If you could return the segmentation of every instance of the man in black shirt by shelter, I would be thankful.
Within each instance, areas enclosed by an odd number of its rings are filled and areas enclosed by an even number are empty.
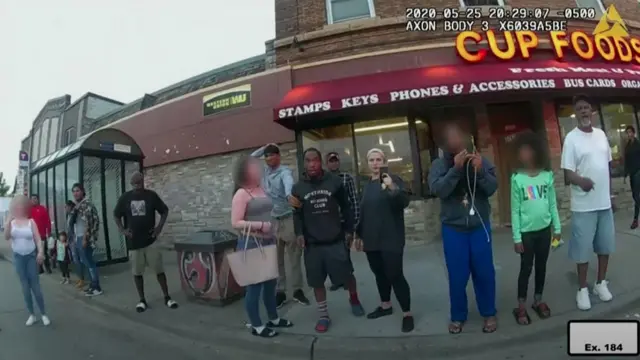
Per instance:
[[[163,263],[161,250],[157,248],[155,243],[166,221],[168,214],[168,208],[156,192],[144,188],[144,179],[142,173],[136,171],[131,178],[132,190],[125,193],[120,197],[114,210],[115,221],[121,233],[125,236],[128,248],[131,255],[132,269],[135,284],[140,300],[136,307],[136,312],[144,312],[148,307],[144,292],[144,282],[143,277],[144,269],[148,266],[154,270],[164,296],[165,305],[172,309],[178,308],[178,304],[170,298]],[[156,213],[162,215],[159,223],[156,227]],[[121,222],[124,217],[125,223]]]

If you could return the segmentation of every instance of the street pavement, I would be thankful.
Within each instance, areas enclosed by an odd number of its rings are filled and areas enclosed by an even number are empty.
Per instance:
[[[511,314],[514,303],[519,257],[515,254],[508,229],[496,231],[493,241],[498,287],[499,330],[494,334],[481,334],[481,319],[476,310],[471,283],[468,290],[470,317],[462,335],[452,336],[447,333],[448,311],[447,278],[440,244],[409,246],[405,252],[405,272],[412,289],[413,311],[416,317],[416,331],[407,335],[400,332],[400,316],[396,315],[376,320],[356,319],[350,315],[344,290],[329,293],[329,308],[334,321],[329,334],[317,335],[313,330],[316,314],[315,308],[291,304],[281,310],[281,315],[294,322],[295,326],[273,340],[258,339],[249,335],[243,325],[245,317],[242,300],[222,308],[187,301],[180,288],[175,253],[169,252],[165,258],[169,283],[173,298],[181,303],[180,309],[171,311],[163,306],[161,293],[153,274],[145,275],[146,290],[151,309],[143,314],[137,314],[134,309],[136,298],[128,264],[119,264],[100,269],[105,295],[88,299],[69,287],[62,289],[55,283],[59,275],[44,275],[44,283],[62,295],[66,300],[53,301],[52,319],[55,323],[57,306],[68,302],[97,315],[86,316],[74,313],[70,317],[67,334],[89,334],[81,326],[98,326],[96,332],[118,344],[125,341],[122,352],[137,350],[132,339],[138,339],[137,332],[144,333],[142,337],[152,345],[143,347],[142,351],[158,351],[160,357],[188,348],[189,355],[196,359],[201,348],[213,347],[221,354],[230,354],[226,359],[257,353],[263,358],[294,359],[308,359],[312,351],[315,359],[386,359],[393,357],[404,359],[422,358],[477,359],[532,359],[541,355],[551,359],[566,359],[566,326],[570,319],[606,319],[619,318],[637,313],[640,308],[640,283],[631,273],[637,273],[637,256],[640,252],[640,231],[629,231],[629,214],[619,212],[616,216],[617,250],[612,259],[609,273],[610,287],[615,297],[611,303],[602,303],[592,296],[593,309],[586,312],[575,309],[575,293],[577,286],[575,267],[567,258],[567,245],[553,252],[549,261],[545,296],[554,316],[544,321],[532,316],[533,324],[525,327],[516,324]],[[367,310],[373,310],[378,300],[374,281],[363,254],[354,253],[353,258],[361,299]],[[590,284],[595,280],[595,266],[589,272]],[[24,319],[18,318],[11,321],[23,327]],[[123,325],[141,330],[121,330]],[[7,322],[0,316],[0,328]],[[87,346],[87,351],[100,346],[96,345]],[[0,335],[0,350],[2,345],[3,331]],[[3,294],[6,285],[2,278]]]
[[[29,328],[24,325],[28,317],[20,291],[20,286],[11,263],[0,259],[0,283],[2,287],[0,301],[0,360],[37,360],[50,359],[81,360],[89,359],[98,360],[129,359],[137,358],[159,360],[201,360],[214,358],[231,359],[248,359],[254,353],[249,353],[240,348],[220,348],[211,344],[194,342],[113,314],[94,306],[89,302],[79,301],[68,296],[62,287],[71,285],[59,285],[49,276],[43,275],[43,289],[46,305],[52,324],[45,328],[40,321]],[[273,359],[266,355],[265,359]]]

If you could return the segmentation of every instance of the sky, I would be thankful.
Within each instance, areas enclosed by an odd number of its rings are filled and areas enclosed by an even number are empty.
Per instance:
[[[18,156],[21,140],[27,136],[33,122],[47,100],[67,94],[71,95],[72,102],[88,91],[126,103],[157,90],[190,77],[264,52],[264,42],[275,37],[274,0],[183,0],[179,1],[123,0],[98,1],[94,0],[0,0],[0,169],[12,188],[18,166]]]

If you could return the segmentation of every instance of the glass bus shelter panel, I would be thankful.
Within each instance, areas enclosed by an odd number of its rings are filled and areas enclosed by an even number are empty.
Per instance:
[[[79,156],[70,159],[66,161],[66,194],[67,198],[75,201],[72,190],[73,184],[80,183],[82,179],[80,176],[80,165]]]
[[[43,171],[38,173],[38,183],[37,194],[41,203],[45,205],[46,199],[46,172]]]
[[[132,176],[135,172],[140,171],[140,164],[139,162],[131,161],[125,161],[125,175],[124,173],[125,179],[125,191],[133,190],[130,181]]]
[[[95,262],[100,262],[108,260],[107,255],[106,243],[103,219],[102,192],[103,190],[101,184],[101,158],[84,156],[83,159],[83,172],[82,176],[86,194],[89,201],[91,201],[97,210],[100,222],[97,241],[95,245],[93,256]]]
[[[112,215],[118,200],[123,193],[122,184],[122,177],[121,160],[111,159],[105,159],[104,165],[106,205],[107,213],[107,225],[109,240],[109,248],[112,260],[123,259],[128,257],[126,242],[125,238],[121,235]]]
[[[51,228],[52,234],[48,235],[56,235],[52,232],[56,231],[55,213],[54,198],[54,168],[49,168],[46,173],[47,175],[47,188],[46,201],[46,205],[51,223]],[[44,195],[41,195],[41,203],[43,204],[45,203],[44,198],[43,200]]]
[[[64,231],[68,234],[69,232],[67,228],[66,215],[65,205],[67,200],[72,198],[67,198],[66,193],[65,185],[66,181],[65,172],[65,164],[61,163],[55,167],[54,178],[54,184],[55,212],[55,219],[53,220],[56,224],[56,229],[58,233]]]

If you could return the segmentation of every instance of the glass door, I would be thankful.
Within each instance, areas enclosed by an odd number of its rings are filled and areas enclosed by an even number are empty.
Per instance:
[[[125,238],[120,233],[112,215],[114,209],[120,196],[122,195],[122,171],[121,160],[111,159],[104,159],[104,174],[105,178],[104,187],[105,192],[106,222],[108,237],[108,245],[112,260],[127,258],[128,256]]]

